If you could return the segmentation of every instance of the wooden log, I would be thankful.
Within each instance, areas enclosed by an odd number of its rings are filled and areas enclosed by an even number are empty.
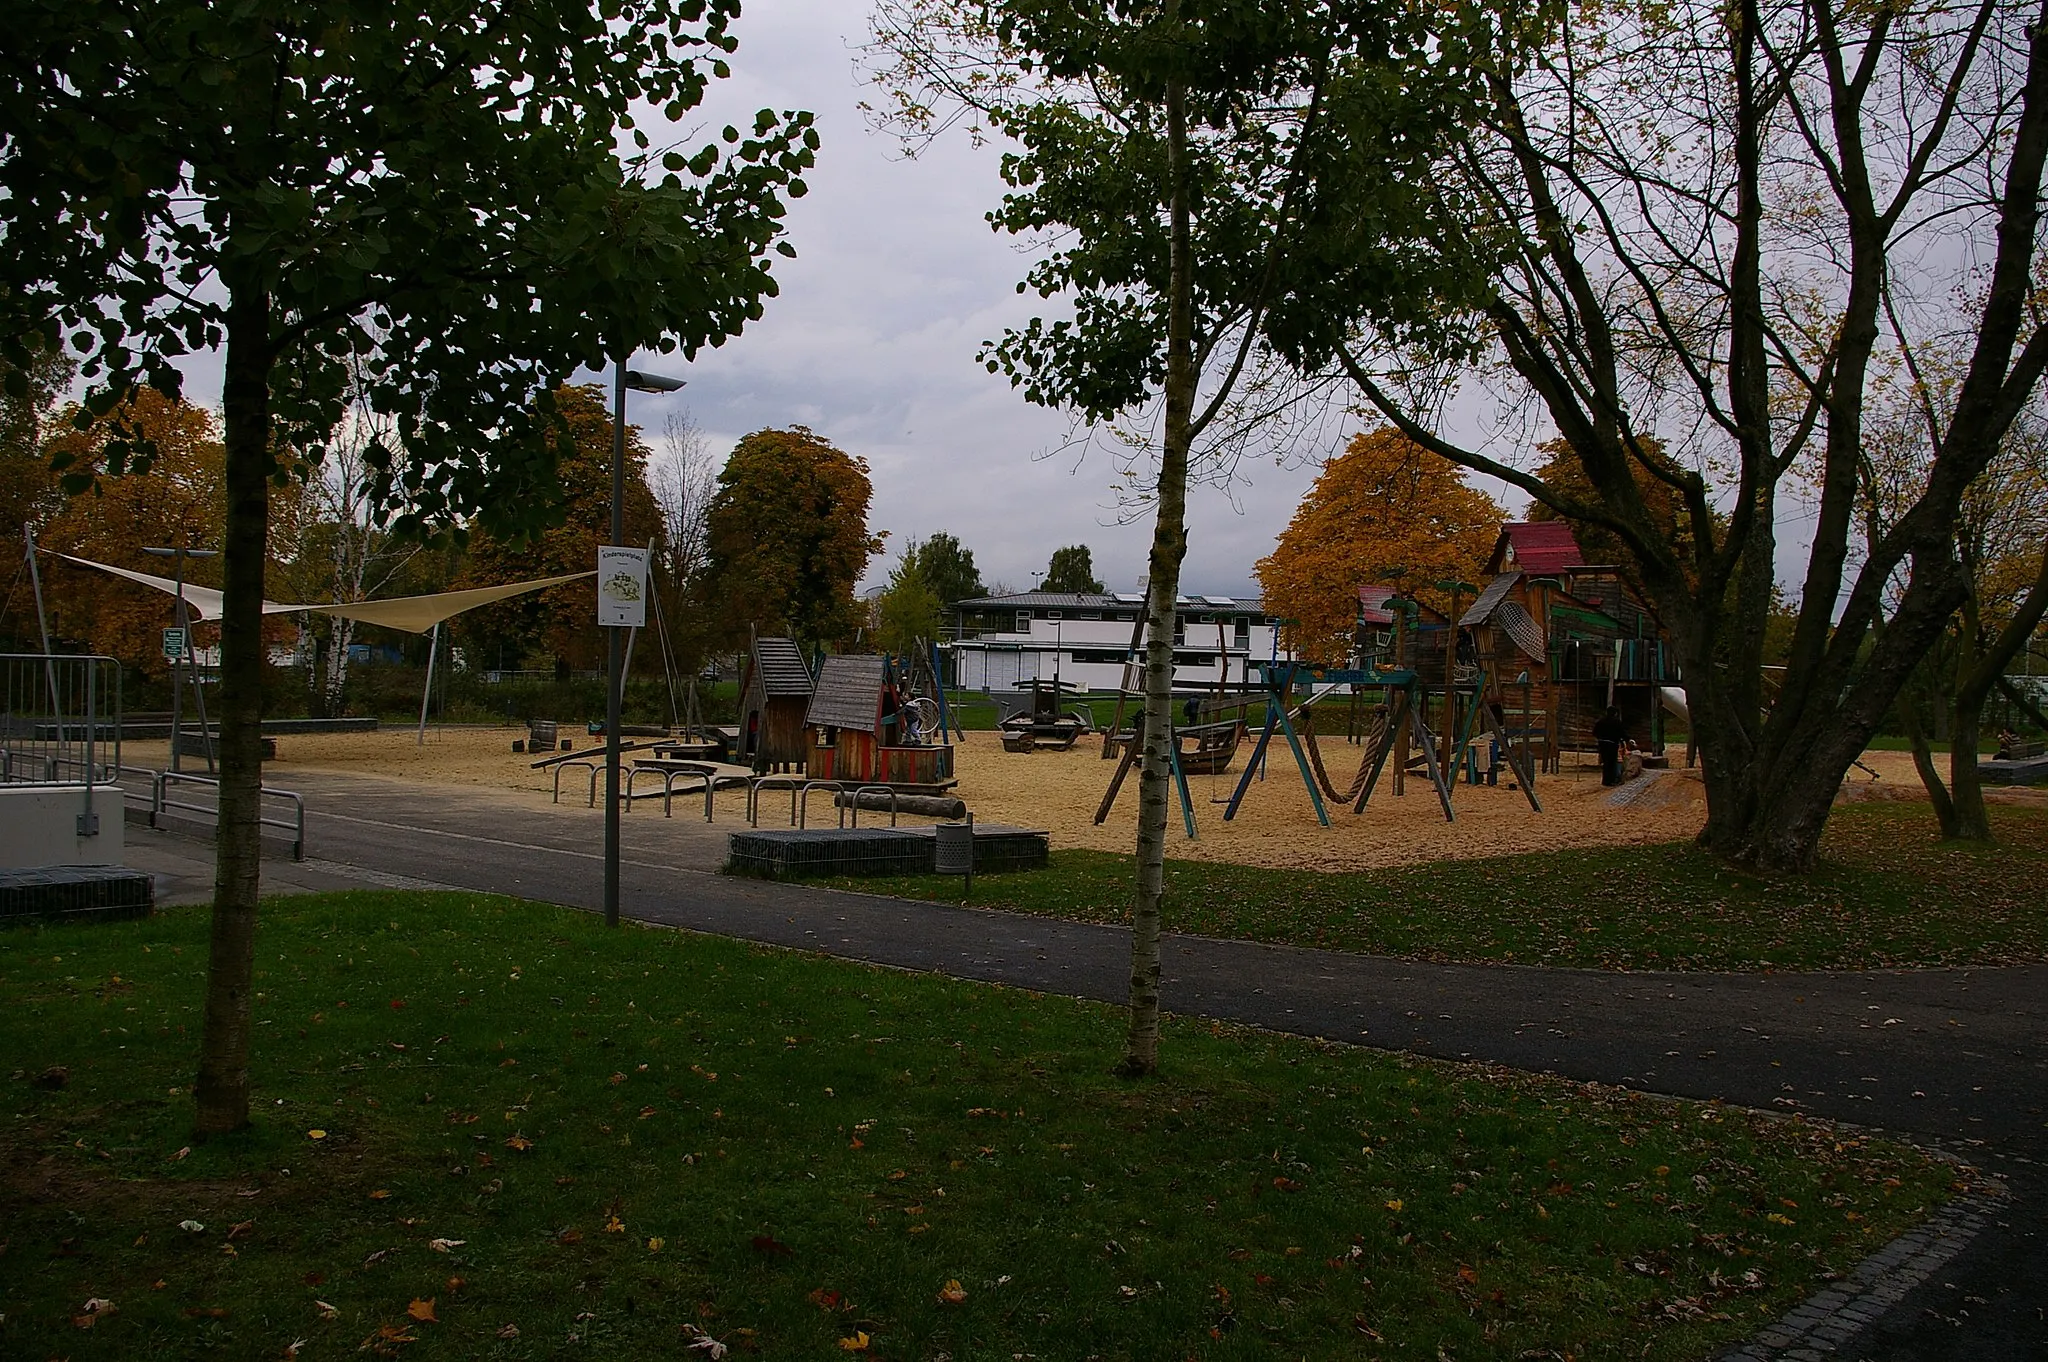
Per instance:
[[[895,795],[893,806],[897,812],[937,818],[957,820],[966,817],[966,804],[957,797],[922,795]],[[891,807],[891,795],[878,791],[865,791],[858,794],[858,808],[866,810],[888,811]],[[834,798],[835,807],[854,808],[855,792],[841,791]]]

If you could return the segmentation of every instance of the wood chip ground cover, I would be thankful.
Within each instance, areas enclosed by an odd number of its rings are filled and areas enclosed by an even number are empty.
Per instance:
[[[0,1034],[12,1059],[0,1147],[0,1355],[25,1358],[718,1356],[1234,1358],[1708,1357],[1916,1220],[1967,1176],[1912,1151],[1793,1120],[1179,1020],[1168,1028],[1165,1074],[1140,1085],[1109,1078],[1121,1016],[1100,1006],[634,927],[610,933],[582,914],[474,895],[359,894],[271,902],[259,937],[255,1129],[204,1145],[185,1135],[207,920],[193,909],[134,924],[0,933]]]

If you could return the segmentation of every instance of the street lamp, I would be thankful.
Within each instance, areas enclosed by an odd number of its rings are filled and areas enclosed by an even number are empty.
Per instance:
[[[172,658],[172,680],[173,684],[170,750],[170,769],[175,772],[180,770],[181,699],[182,691],[177,678],[177,664],[181,659],[186,663],[191,680],[199,713],[202,744],[207,759],[209,772],[213,771],[213,750],[193,651],[187,603],[183,593],[186,558],[210,558],[218,556],[218,551],[177,546],[173,547],[144,547],[143,552],[153,556],[174,558],[175,562],[176,623],[181,635],[181,658]]]
[[[609,628],[607,673],[605,862],[604,873],[604,913],[607,926],[617,926],[620,915],[620,735],[623,679],[621,627]],[[686,381],[630,370],[622,357],[615,361],[615,401],[610,531],[610,546],[622,546],[624,536],[623,509],[625,486],[625,421],[627,388],[650,393],[671,393],[684,387]]]

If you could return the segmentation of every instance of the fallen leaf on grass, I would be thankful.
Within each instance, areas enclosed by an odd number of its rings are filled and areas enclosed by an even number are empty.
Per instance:
[[[1303,1189],[1303,1184],[1286,1176],[1277,1176],[1272,1180],[1272,1184],[1276,1189],[1286,1192],[1297,1192]]]
[[[181,1148],[171,1156],[174,1161],[181,1161],[189,1156],[192,1151],[190,1146],[186,1146]]]
[[[252,1231],[254,1227],[254,1220],[249,1220],[233,1224],[227,1234],[227,1239],[232,1240],[238,1236]]]
[[[379,1201],[389,1199],[392,1194],[389,1190],[383,1189],[372,1190],[368,1195],[370,1199]]]
[[[364,1341],[359,1350],[385,1357],[396,1356],[398,1347],[419,1341],[407,1328],[388,1324],[380,1326],[377,1332]]]
[[[508,1322],[497,1331],[497,1337],[507,1340],[516,1339],[521,1335],[518,1325]]]
[[[535,1142],[525,1137],[520,1133],[516,1133],[502,1142],[507,1147],[519,1152],[523,1152],[533,1147]]]
[[[838,1340],[838,1347],[848,1352],[865,1352],[870,1350],[871,1339],[869,1334],[864,1331],[856,1331],[851,1337],[843,1337]]]
[[[665,1240],[659,1236],[648,1238],[646,1242],[647,1250],[651,1253],[659,1253],[665,1245]]]
[[[228,1309],[221,1307],[188,1307],[181,1312],[187,1319],[226,1319],[230,1313]]]
[[[787,1258],[793,1256],[793,1250],[788,1246],[775,1239],[771,1233],[752,1237],[751,1245],[755,1251],[767,1256]]]
[[[696,1350],[704,1353],[715,1362],[726,1357],[729,1351],[728,1346],[714,1338],[693,1323],[685,1323],[680,1326],[681,1334],[689,1341],[685,1344],[686,1350]]]
[[[407,1308],[407,1314],[413,1319],[420,1322],[438,1322],[435,1311],[435,1300],[431,1298],[415,1298]]]
[[[183,1231],[194,1234],[203,1233],[205,1228],[204,1224],[192,1219],[180,1221],[178,1227]]]
[[[557,1236],[557,1242],[564,1245],[572,1245],[580,1243],[583,1237],[579,1230],[571,1228],[562,1230]]]
[[[327,1130],[320,1128],[314,1128],[306,1131],[308,1138],[315,1140],[324,1140],[327,1135]]]
[[[1387,1210],[1394,1213],[1398,1213],[1402,1211],[1404,1207],[1404,1203],[1402,1199],[1398,1198],[1389,1199],[1384,1203]]]
[[[832,1311],[842,1308],[846,1302],[840,1293],[822,1288],[816,1288],[807,1295],[806,1299],[823,1310]]]
[[[79,1329],[89,1329],[102,1318],[118,1313],[118,1309],[112,1300],[94,1297],[85,1301],[82,1308],[82,1313],[73,1317],[72,1321]]]
[[[463,1240],[443,1238],[435,1238],[429,1240],[429,1247],[436,1252],[449,1253],[455,1248],[465,1245],[467,1241]]]
[[[327,1321],[333,1321],[339,1318],[338,1308],[327,1302],[316,1299],[313,1303],[321,1319]]]
[[[937,1294],[938,1301],[943,1304],[959,1304],[965,1301],[968,1295],[958,1280],[949,1279]]]
[[[626,1228],[625,1224],[616,1214],[612,1214],[608,1218],[604,1228],[606,1233],[623,1234]]]

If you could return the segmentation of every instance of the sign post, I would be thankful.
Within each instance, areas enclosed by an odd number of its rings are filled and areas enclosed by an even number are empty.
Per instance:
[[[188,644],[187,630],[180,627],[165,627],[162,631],[162,655],[167,660],[174,663],[183,661],[187,654]]]

